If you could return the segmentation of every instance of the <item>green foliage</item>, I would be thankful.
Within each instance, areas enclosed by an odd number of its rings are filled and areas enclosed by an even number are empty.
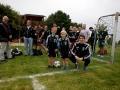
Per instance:
[[[71,26],[82,27],[82,23],[73,22],[72,21]]]
[[[14,10],[8,5],[6,5],[0,4],[0,21],[2,21],[2,17],[6,15],[7,16],[9,17],[10,21],[10,22],[14,28],[18,28],[17,27],[20,23],[21,22],[20,19],[21,21],[19,13]]]
[[[62,27],[66,27],[64,28],[68,29],[71,23],[71,21],[70,16],[63,12],[59,10],[60,11],[58,11],[53,14],[49,15],[49,16],[46,21],[46,25],[47,23],[48,27],[51,27],[53,23],[55,23],[59,26]]]
[[[120,44],[120,39],[118,42],[119,46]]]
[[[97,28],[99,32],[100,31],[106,31],[107,30],[107,26],[106,26],[103,24],[99,24]]]

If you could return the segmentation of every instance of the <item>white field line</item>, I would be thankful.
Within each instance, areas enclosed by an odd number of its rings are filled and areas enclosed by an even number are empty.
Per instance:
[[[19,79],[32,79],[38,77],[47,76],[56,75],[54,74],[59,74],[68,73],[68,70],[67,73],[64,69],[64,71],[58,71],[45,73],[41,73],[32,75],[24,76],[19,76],[15,77],[2,80],[0,80],[0,83],[6,82],[15,81]],[[88,66],[88,68],[96,68],[101,66]],[[75,69],[71,69],[73,70],[69,70],[69,72],[74,71],[78,71]]]
[[[39,73],[41,74],[30,75],[26,76],[22,76],[11,78],[6,79],[4,80],[0,80],[0,83],[6,82],[15,81],[19,79],[28,79],[26,78],[31,79],[32,79],[32,84],[33,90],[46,90],[46,87],[44,85],[40,84],[40,82],[35,78],[37,77],[48,76],[56,74],[68,73],[65,71],[56,71],[56,72],[42,73],[43,74]],[[89,66],[89,68],[96,68],[101,66]],[[78,71],[75,69],[71,69],[73,70],[68,70],[71,71]]]
[[[40,83],[36,78],[32,78],[32,84],[33,90],[45,90],[46,88],[44,85],[40,84]]]
[[[54,72],[42,73],[32,75],[24,76],[19,76],[15,77],[2,80],[0,80],[0,83],[5,82],[14,81],[20,79],[31,79],[37,77],[48,76],[52,75],[57,74],[65,73],[65,71],[56,71]],[[68,70],[71,71],[75,71],[73,70]]]

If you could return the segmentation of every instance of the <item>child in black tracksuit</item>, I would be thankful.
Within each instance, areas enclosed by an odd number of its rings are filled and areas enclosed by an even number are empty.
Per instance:
[[[48,62],[48,66],[49,68],[54,67],[54,63],[56,55],[57,50],[58,46],[57,48],[58,42],[58,35],[56,35],[57,29],[56,27],[52,27],[51,32],[53,33],[51,34],[47,37],[46,44],[46,45],[48,49],[48,55],[49,57]]]
[[[90,63],[90,59],[91,55],[89,44],[85,43],[85,36],[81,35],[80,35],[78,39],[78,42],[75,43],[72,49],[72,54],[74,55],[77,62],[77,69],[79,69],[79,65],[80,61],[84,61],[83,71],[84,70],[86,70],[89,63]]]
[[[67,32],[64,30],[62,30],[61,33],[61,38],[59,40],[58,46],[59,48],[62,60],[62,69],[68,69],[68,58],[70,46],[70,42],[68,37],[67,36]]]

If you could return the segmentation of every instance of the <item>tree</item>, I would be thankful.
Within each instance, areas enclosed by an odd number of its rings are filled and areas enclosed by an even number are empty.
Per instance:
[[[82,23],[72,22],[71,25],[72,26],[78,27],[82,27]]]
[[[8,5],[6,5],[0,4],[0,23],[2,21],[2,17],[6,15],[7,16],[8,16],[10,20],[9,21],[11,28],[12,26],[13,31],[13,35],[14,37],[18,37],[18,34],[15,33],[19,31],[15,31],[19,28],[17,27],[20,27],[21,19],[21,15],[20,17],[19,13],[14,10]]]
[[[99,32],[100,31],[106,31],[107,30],[107,26],[106,26],[103,24],[99,24],[97,28]]]
[[[49,15],[49,16],[46,21],[45,21],[49,28],[51,27],[53,23],[56,23],[60,28],[65,27],[67,29],[68,29],[71,23],[71,21],[70,16],[60,10],[58,11],[53,14]]]
[[[5,14],[6,15],[9,17],[10,21],[10,23],[14,26],[12,27],[17,27],[17,25],[19,25],[21,21],[20,22],[21,19],[19,13],[14,10],[8,5],[6,5],[0,4],[0,20],[2,20],[2,18]]]

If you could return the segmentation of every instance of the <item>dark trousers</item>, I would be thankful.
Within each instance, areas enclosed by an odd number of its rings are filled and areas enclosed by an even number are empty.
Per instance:
[[[84,67],[87,67],[90,62],[90,58],[86,59],[84,59]]]

